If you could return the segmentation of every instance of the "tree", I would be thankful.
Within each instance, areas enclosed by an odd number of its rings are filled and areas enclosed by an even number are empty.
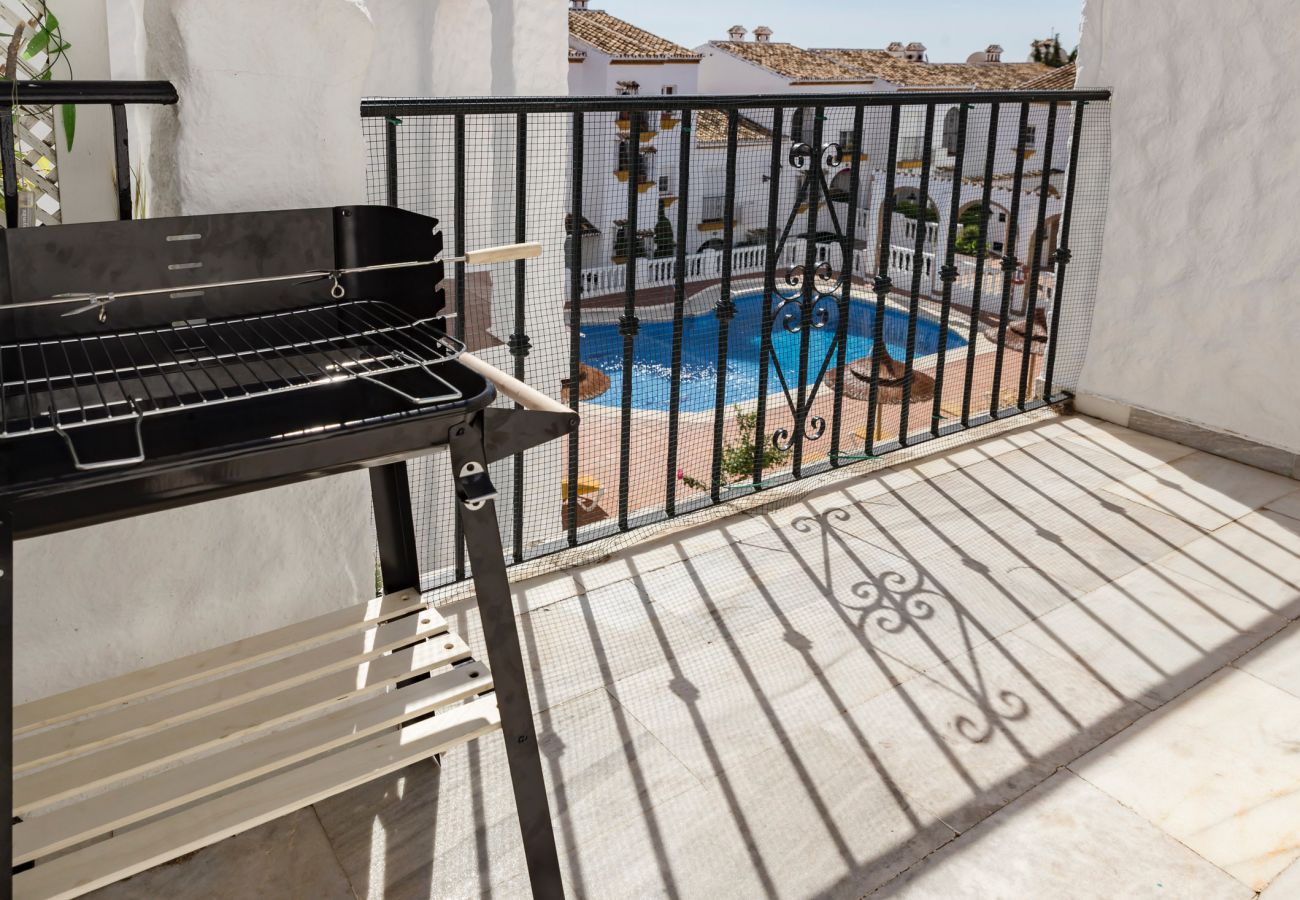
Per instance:
[[[662,258],[674,256],[675,248],[675,239],[672,224],[665,214],[664,208],[661,201],[658,218],[654,231],[654,258]]]

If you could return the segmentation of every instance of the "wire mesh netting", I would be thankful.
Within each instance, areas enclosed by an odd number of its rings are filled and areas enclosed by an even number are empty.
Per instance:
[[[525,240],[543,243],[540,259],[479,267],[449,266],[450,329],[476,354],[580,411],[578,433],[492,466],[504,545],[516,565],[569,548],[641,539],[643,527],[763,492],[842,466],[884,466],[898,449],[953,443],[967,430],[1065,399],[1078,376],[1090,327],[1108,170],[1109,106],[1100,98],[1061,94],[954,94],[918,100],[858,95],[741,103],[699,97],[460,101],[373,100],[363,104],[368,199],[436,217],[453,252]],[[466,558],[453,512],[441,501],[448,479],[444,460],[434,457],[409,464],[425,588],[464,578]]]

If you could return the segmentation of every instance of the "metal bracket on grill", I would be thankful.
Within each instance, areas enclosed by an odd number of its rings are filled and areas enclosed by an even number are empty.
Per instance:
[[[143,445],[142,427],[143,415],[134,400],[128,397],[127,402],[132,409],[135,439],[138,452],[133,456],[90,462],[82,462],[76,450],[75,444],[69,431],[59,424],[57,410],[50,408],[51,428],[66,444],[76,469],[80,471],[92,471],[134,465],[144,462],[146,457]]]
[[[456,477],[456,489],[457,497],[467,510],[474,511],[483,507],[488,501],[497,499],[499,495],[483,465],[476,461],[468,461],[461,468]]]
[[[440,394],[421,396],[415,396],[383,380],[379,377],[361,372],[350,373],[358,379],[385,389],[401,397],[416,406],[430,405],[456,398],[459,394],[441,378],[431,371],[428,365],[409,354],[396,350],[391,355],[409,363],[412,368],[421,370],[444,389]],[[386,375],[401,374],[402,369],[395,372],[381,373]]]

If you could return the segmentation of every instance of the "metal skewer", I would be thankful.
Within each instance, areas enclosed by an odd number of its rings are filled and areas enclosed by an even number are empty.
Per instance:
[[[311,271],[280,275],[218,281],[158,288],[123,291],[61,293],[46,299],[3,305],[0,309],[18,309],[82,303],[80,307],[61,313],[64,318],[96,310],[103,311],[108,305],[120,299],[252,285],[296,280],[302,282],[329,278],[332,282],[330,292],[333,299],[342,299],[346,293],[339,279],[344,275],[434,265],[438,259],[401,261],[335,269]],[[485,248],[467,252],[463,257],[448,257],[445,262],[462,262],[472,265],[534,258],[540,256],[542,249],[541,243],[528,242]]]

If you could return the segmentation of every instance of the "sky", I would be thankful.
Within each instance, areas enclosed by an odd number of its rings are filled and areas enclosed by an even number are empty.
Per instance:
[[[993,42],[1005,47],[1003,61],[1023,61],[1028,58],[1031,41],[1057,31],[1067,51],[1077,46],[1082,0],[848,0],[621,0],[591,0],[590,7],[603,9],[642,28],[691,48],[711,40],[726,39],[727,28],[739,23],[751,32],[758,24],[773,28],[772,40],[790,42],[803,47],[883,47],[894,40],[925,43],[930,62],[960,62]]]

